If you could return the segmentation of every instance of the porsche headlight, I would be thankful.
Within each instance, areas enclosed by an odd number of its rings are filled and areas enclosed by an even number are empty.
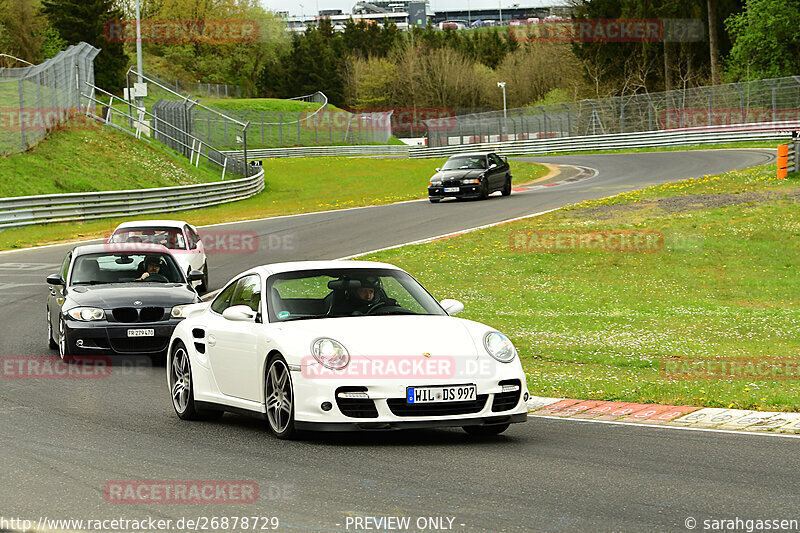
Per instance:
[[[76,307],[66,312],[72,319],[82,321],[90,321],[105,320],[105,313],[103,309],[88,307]]]
[[[469,179],[462,179],[461,182],[462,185],[475,184],[480,184],[480,179],[476,179],[473,178]]]
[[[319,338],[312,345],[312,355],[318,362],[327,368],[335,370],[340,370],[346,367],[350,363],[350,358],[349,354],[344,346],[336,340],[328,338]]]
[[[514,347],[510,340],[503,334],[498,332],[489,332],[484,337],[484,345],[488,353],[499,362],[508,363],[512,361],[516,355],[516,352]]]
[[[173,307],[170,314],[172,318],[185,318],[185,311],[189,304],[184,304],[186,305],[178,305]]]

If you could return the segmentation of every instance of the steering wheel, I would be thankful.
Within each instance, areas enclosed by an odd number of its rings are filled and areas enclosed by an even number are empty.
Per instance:
[[[154,281],[165,282],[169,282],[168,278],[162,274],[154,273],[155,274],[151,274],[146,278],[142,281]]]
[[[368,315],[373,314],[374,311],[378,309],[382,308],[388,305],[386,301],[382,300],[381,300],[372,305],[366,312],[365,314]]]

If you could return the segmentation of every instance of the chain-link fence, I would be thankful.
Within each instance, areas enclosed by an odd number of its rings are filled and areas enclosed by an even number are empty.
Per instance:
[[[70,118],[86,101],[80,96],[85,83],[94,83],[94,59],[100,51],[87,43],[81,43],[69,47],[52,58],[38,65],[21,68],[0,68],[0,155],[25,151],[43,139],[49,130]]]
[[[525,140],[647,131],[667,130],[736,124],[796,120],[800,119],[800,76],[789,77],[619,97],[585,100],[575,102],[509,109],[505,112],[496,111],[447,117],[425,121],[428,128],[428,146],[432,147],[513,140]]]

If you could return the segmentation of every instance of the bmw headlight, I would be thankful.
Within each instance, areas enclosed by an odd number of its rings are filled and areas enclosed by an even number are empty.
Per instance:
[[[438,186],[442,185],[443,181],[441,177],[433,177],[432,179],[431,177],[430,184],[432,186]]]
[[[170,314],[172,318],[185,318],[185,313],[184,315],[186,308],[191,304],[187,304],[183,305],[178,305],[173,307]]]
[[[512,362],[516,354],[515,348],[509,339],[504,334],[497,332],[489,332],[484,337],[484,345],[488,353],[499,362],[506,363]]]
[[[462,185],[476,184],[480,184],[480,179],[477,179],[472,178],[468,179],[462,179],[461,182]]]
[[[318,362],[327,368],[335,370],[340,370],[346,367],[350,361],[350,357],[348,352],[344,346],[336,340],[328,338],[319,338],[312,345],[312,355]]]
[[[68,315],[75,320],[84,321],[90,321],[105,320],[105,313],[103,309],[88,307],[77,307],[67,311]]]

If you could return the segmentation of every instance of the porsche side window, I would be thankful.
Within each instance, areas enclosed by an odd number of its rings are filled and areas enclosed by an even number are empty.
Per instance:
[[[231,283],[225,290],[220,293],[214,301],[211,306],[212,311],[221,314],[226,308],[230,307],[233,295],[238,283]]]
[[[258,312],[261,294],[261,283],[258,275],[252,275],[240,279],[236,284],[236,289],[232,300],[229,306],[241,305],[245,305],[249,307],[254,311]]]
[[[391,276],[382,276],[381,281],[383,290],[388,298],[396,300],[399,305],[404,308],[415,313],[422,314],[426,314],[426,310],[401,284],[397,279]]]

